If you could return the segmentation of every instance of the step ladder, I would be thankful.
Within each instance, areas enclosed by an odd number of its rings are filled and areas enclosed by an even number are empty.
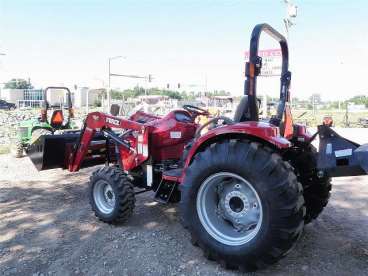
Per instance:
[[[154,197],[155,200],[162,203],[168,203],[175,190],[176,189],[178,184],[179,184],[182,173],[182,168],[178,168],[180,169],[174,169],[168,170],[163,172],[162,178]]]

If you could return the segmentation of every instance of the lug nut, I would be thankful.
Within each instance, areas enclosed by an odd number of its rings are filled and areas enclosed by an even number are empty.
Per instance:
[[[323,178],[324,176],[324,172],[321,170],[320,169],[317,173],[317,177],[319,178]]]

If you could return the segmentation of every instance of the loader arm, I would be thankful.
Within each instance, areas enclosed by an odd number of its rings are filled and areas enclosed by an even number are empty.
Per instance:
[[[132,130],[139,131],[144,131],[146,128],[146,126],[140,123],[133,121],[120,118],[114,116],[99,112],[94,112],[89,114],[85,120],[83,129],[82,130],[78,141],[75,146],[74,150],[69,157],[69,163],[68,167],[69,171],[74,172],[79,170],[85,156],[86,156],[89,146],[94,135],[98,131],[103,132],[104,136],[112,139],[114,143],[127,149],[128,150],[134,150],[130,145],[111,131],[111,128],[116,128]]]

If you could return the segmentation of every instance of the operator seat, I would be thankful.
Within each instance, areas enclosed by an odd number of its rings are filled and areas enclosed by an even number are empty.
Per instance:
[[[249,112],[248,97],[247,95],[243,95],[239,103],[235,112],[233,121],[236,123],[245,121],[249,120]]]
[[[241,97],[240,103],[239,103],[235,112],[234,118],[232,121],[231,119],[224,116],[215,117],[199,127],[196,131],[195,135],[194,136],[194,140],[195,140],[200,137],[201,133],[202,130],[210,125],[209,129],[211,129],[217,127],[216,123],[217,124],[219,120],[223,120],[223,124],[228,124],[228,125],[245,121],[249,121],[249,113],[248,96],[246,95]],[[212,123],[213,127],[210,126]]]

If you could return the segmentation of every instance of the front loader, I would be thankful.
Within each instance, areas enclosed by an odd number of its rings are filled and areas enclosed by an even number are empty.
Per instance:
[[[255,270],[274,263],[287,254],[301,235],[304,225],[317,217],[326,205],[330,196],[331,184],[330,178],[337,176],[366,175],[368,171],[368,145],[359,145],[340,136],[327,125],[321,125],[314,135],[309,134],[303,125],[293,124],[289,102],[290,98],[289,88],[291,76],[288,66],[288,46],[284,37],[266,23],[255,26],[252,33],[250,45],[250,58],[246,65],[246,78],[243,96],[233,118],[219,117],[211,119],[203,126],[194,122],[197,116],[209,116],[207,111],[194,106],[186,105],[161,117],[138,111],[127,119],[97,112],[88,114],[80,134],[67,134],[42,137],[32,145],[29,156],[39,170],[60,167],[74,172],[85,166],[106,163],[93,173],[90,179],[89,194],[92,208],[98,218],[104,222],[114,224],[125,222],[133,213],[136,193],[153,191],[155,199],[161,202],[180,202],[181,220],[192,236],[192,242],[203,250],[205,256],[220,263],[226,267],[244,270]],[[264,31],[280,44],[283,59],[279,102],[276,115],[266,120],[259,120],[257,97],[257,78],[261,72],[262,60],[258,55],[259,38]],[[318,137],[320,142],[318,152],[311,143]]]

